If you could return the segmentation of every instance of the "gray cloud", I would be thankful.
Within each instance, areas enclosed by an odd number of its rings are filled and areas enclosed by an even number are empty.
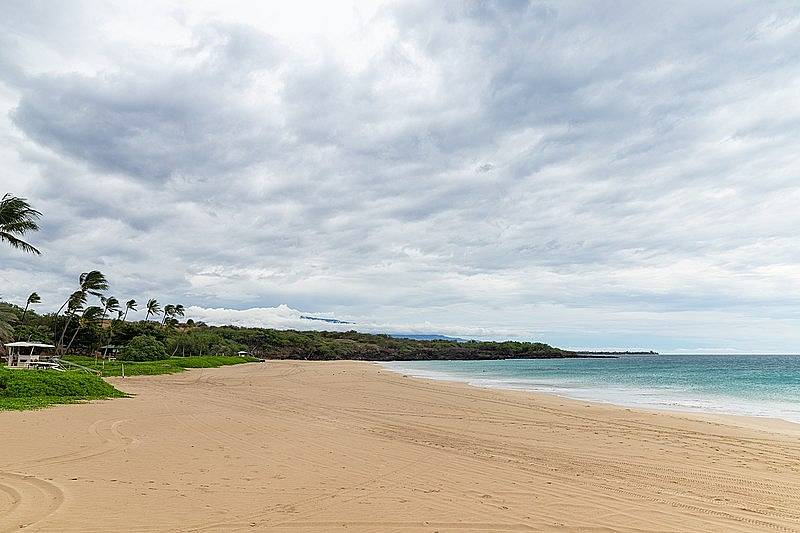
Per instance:
[[[785,324],[794,319],[800,259],[797,247],[800,114],[793,105],[800,81],[800,11],[790,3],[678,4],[519,2],[400,2],[351,18],[347,32],[305,20],[294,31],[243,7],[141,5],[141,15],[116,4],[72,4],[43,12],[23,2],[0,7],[0,126],[4,189],[30,197],[47,215],[39,239],[47,254],[37,261],[6,253],[0,271],[4,294],[19,298],[34,284],[57,301],[78,272],[97,266],[107,272],[117,294],[179,300],[215,317],[234,316],[214,309],[272,308],[284,303],[305,313],[327,312],[367,324],[459,334],[543,338],[557,344],[703,349],[747,343],[755,349],[768,338],[776,350],[800,340]],[[759,334],[747,341],[740,331],[747,319],[759,324]],[[695,325],[706,320],[708,339]]]

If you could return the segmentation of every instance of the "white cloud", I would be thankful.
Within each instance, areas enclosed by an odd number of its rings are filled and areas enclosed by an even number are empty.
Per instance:
[[[798,8],[790,4],[647,4],[531,2],[305,3],[200,2],[191,4],[79,2],[44,8],[27,2],[5,2],[0,9],[0,178],[1,188],[28,197],[46,216],[36,242],[47,253],[40,259],[1,250],[0,291],[18,300],[35,288],[56,309],[80,272],[95,267],[106,272],[118,297],[180,302],[212,317],[291,324],[295,308],[355,319],[364,328],[493,337],[533,338],[563,345],[707,349],[735,346],[789,350],[798,344],[798,225],[800,112],[794,102],[800,88]]]

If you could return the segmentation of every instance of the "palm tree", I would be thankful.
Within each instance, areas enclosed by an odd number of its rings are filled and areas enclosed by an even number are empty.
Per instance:
[[[125,304],[125,309],[124,314],[122,318],[122,322],[124,323],[127,317],[128,311],[131,310],[136,311],[137,309],[137,305],[138,305],[135,299],[129,299]]]
[[[108,297],[108,298],[101,296],[100,300],[103,305],[103,312],[101,320],[101,326],[105,321],[106,316],[109,311],[113,312],[115,311],[119,311],[120,307],[119,305],[120,303],[118,299],[112,296]],[[107,344],[110,344],[113,334],[113,320],[109,327],[109,334]]]
[[[92,324],[96,324],[98,320],[102,320],[103,314],[103,309],[97,306],[90,306],[85,309],[82,314],[77,327],[65,351],[69,351],[79,331],[84,327]]]
[[[146,316],[145,320],[148,320],[149,316],[153,315],[154,316],[158,316],[162,311],[161,307],[156,299],[149,299],[146,305]]]
[[[103,305],[102,321],[104,321],[106,316],[109,311],[113,312],[119,310],[119,305],[120,303],[118,299],[112,296],[107,298],[100,295],[100,300]]]
[[[36,292],[32,292],[27,299],[21,319],[20,327],[24,325],[27,312],[28,309],[31,304],[37,304],[41,302],[41,298]]]
[[[162,321],[162,325],[166,324],[167,319],[174,316],[175,308],[176,307],[172,304],[168,304],[164,307],[163,311],[164,317]]]
[[[39,250],[21,239],[26,233],[40,230],[37,221],[41,218],[41,213],[30,206],[25,198],[16,197],[6,193],[0,200],[0,241],[6,241],[13,247],[28,253],[41,254]]]
[[[14,330],[12,325],[16,320],[16,315],[4,307],[0,307],[0,341],[12,340]]]
[[[102,295],[103,291],[108,290],[108,283],[104,275],[100,271],[94,270],[92,271],[82,273],[79,277],[79,290],[85,294],[90,294],[98,297]],[[58,316],[70,300],[68,299],[59,309],[55,315]]]
[[[103,292],[108,289],[108,283],[104,275],[99,271],[95,270],[82,273],[79,277],[79,289],[72,294],[56,313],[56,318],[66,306],[68,309],[68,313],[67,320],[58,342],[58,347],[63,347],[63,343],[66,331],[70,323],[75,311],[69,312],[69,306],[70,302],[73,298],[77,298],[81,300],[81,305],[86,303],[88,295],[101,297]]]
[[[86,294],[81,291],[74,291],[68,300],[66,306],[67,307],[66,312],[67,319],[57,345],[60,352],[63,347],[63,343],[68,327],[70,324],[72,319],[77,313],[82,312],[84,304],[85,304],[87,299]]]
[[[179,304],[175,305],[169,304],[164,307],[164,318],[162,322],[162,325],[166,324],[169,317],[173,319],[177,316],[183,317],[185,313],[185,309],[183,305]]]

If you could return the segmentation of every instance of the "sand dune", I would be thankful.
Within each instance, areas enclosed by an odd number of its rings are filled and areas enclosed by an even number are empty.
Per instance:
[[[56,407],[39,412],[0,412],[0,531],[108,532],[277,530],[282,531],[800,531],[800,439],[794,425],[649,413],[523,393],[484,390],[407,378],[366,363],[272,362],[115,381],[135,398]]]

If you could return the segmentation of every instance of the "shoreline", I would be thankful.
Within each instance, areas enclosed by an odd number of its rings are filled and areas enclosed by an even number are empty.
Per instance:
[[[639,410],[565,399],[545,394],[478,388],[466,384],[410,378],[365,362],[272,361],[165,375],[108,380],[133,397],[24,412],[0,412],[2,426],[21,430],[0,433],[0,531],[82,531],[255,531],[267,529],[301,531],[520,531],[608,530],[613,531],[800,531],[799,443],[797,436],[706,417]]]
[[[709,406],[690,409],[683,406],[666,406],[642,404],[633,402],[628,404],[617,402],[612,399],[602,399],[594,397],[582,397],[556,391],[522,387],[504,386],[501,377],[494,380],[501,384],[493,385],[477,383],[485,379],[477,375],[470,375],[460,376],[449,374],[445,371],[417,369],[399,366],[399,362],[373,362],[378,366],[386,370],[416,379],[434,382],[457,383],[478,389],[503,391],[548,396],[581,403],[610,406],[622,409],[630,409],[643,411],[656,414],[674,414],[719,420],[738,420],[740,424],[750,427],[781,427],[781,431],[800,432],[800,421],[773,415],[719,410]],[[624,388],[618,390],[624,393]]]

